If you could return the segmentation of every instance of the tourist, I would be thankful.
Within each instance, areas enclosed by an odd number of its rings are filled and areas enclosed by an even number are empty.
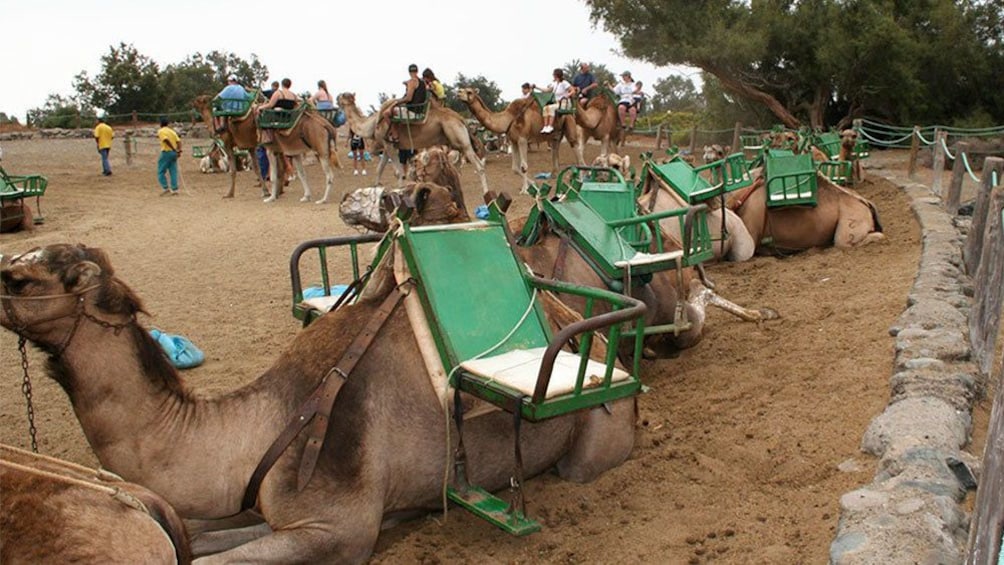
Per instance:
[[[247,91],[239,83],[236,75],[230,74],[227,79],[227,85],[218,93],[217,98],[223,101],[220,106],[221,109],[228,112],[238,112],[247,108],[243,105],[247,99]],[[224,133],[226,130],[226,124],[225,117],[215,116],[213,117],[216,134]]]
[[[524,82],[521,86],[523,98],[529,98],[532,93],[532,88],[530,82]]]
[[[353,160],[353,175],[361,175],[365,176],[367,173],[364,160],[365,150],[365,143],[363,137],[355,132],[350,127],[348,134],[348,145],[350,149],[350,153]]]
[[[622,81],[615,85],[610,85],[618,99],[618,115],[621,126],[629,129],[633,128],[637,115],[638,108],[635,105],[635,84],[629,71],[624,71],[621,75]],[[627,121],[630,116],[630,123]]]
[[[273,81],[271,84],[271,88],[266,90],[262,90],[262,94],[265,100],[269,100],[275,92],[279,90],[281,84],[277,81]]]
[[[633,99],[633,106],[636,113],[635,115],[642,113],[644,108],[645,94],[643,91],[643,81],[635,81],[634,90],[632,95]],[[633,129],[634,122],[631,125]]]
[[[580,103],[584,103],[595,94],[594,90],[599,86],[594,76],[590,71],[590,65],[587,63],[580,63],[580,72],[572,79],[572,85],[578,90]]]
[[[309,98],[309,102],[315,105],[318,110],[334,110],[334,103],[324,80],[319,80],[317,84],[318,88],[314,95]]]
[[[104,118],[98,117],[96,126],[93,132],[97,147],[97,150],[101,158],[102,170],[102,175],[107,176],[112,175],[109,159],[109,155],[112,145],[112,141],[114,137],[114,131],[106,122]]]
[[[258,110],[270,109],[274,108],[288,110],[292,110],[296,107],[299,100],[298,96],[290,90],[291,86],[291,80],[287,78],[282,79],[280,88],[273,93],[267,102],[259,106]]]
[[[549,84],[546,88],[541,89],[532,84],[533,89],[549,92],[553,94],[553,101],[543,107],[543,115],[544,125],[540,133],[545,134],[552,133],[554,129],[553,125],[555,120],[555,116],[558,109],[567,107],[570,95],[571,85],[564,77],[563,70],[557,68],[553,70],[553,82]]]
[[[160,128],[157,133],[160,144],[161,152],[158,160],[157,177],[162,190],[161,196],[168,194],[178,195],[178,158],[181,152],[181,142],[178,133],[168,125],[169,121],[165,118],[160,119]],[[170,174],[170,192],[168,188],[168,183],[165,173]]]
[[[389,120],[388,133],[385,139],[392,144],[399,143],[398,134],[396,124],[390,116],[402,120],[408,120],[416,117],[418,112],[423,111],[427,96],[427,89],[424,81],[419,78],[417,64],[412,64],[408,66],[409,79],[403,83],[407,87],[404,96],[398,99],[382,113],[381,121]]]
[[[431,69],[427,68],[422,71],[422,77],[426,87],[433,95],[437,99],[441,102],[445,100],[446,96],[444,85],[440,82]]]

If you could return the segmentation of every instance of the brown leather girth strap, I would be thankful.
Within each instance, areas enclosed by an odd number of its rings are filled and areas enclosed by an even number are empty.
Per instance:
[[[560,238],[559,246],[557,251],[555,260],[551,275],[552,280],[565,281],[564,276],[565,264],[569,247],[570,246],[568,238],[562,234]]]
[[[288,446],[303,429],[313,422],[308,432],[308,440],[302,455],[297,484],[298,490],[302,490],[311,477],[324,440],[333,404],[341,387],[404,295],[394,288],[364,328],[355,338],[332,369],[325,376],[314,391],[300,406],[293,419],[271,445],[256,468],[250,479],[242,500],[241,511],[255,507],[261,484],[269,471]]]

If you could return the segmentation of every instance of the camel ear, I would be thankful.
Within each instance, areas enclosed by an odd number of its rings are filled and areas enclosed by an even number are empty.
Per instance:
[[[98,264],[91,261],[81,261],[68,268],[63,278],[64,287],[71,292],[80,290],[94,284],[98,279],[102,272],[101,268]]]
[[[420,213],[424,210],[432,191],[431,187],[423,185],[418,188],[413,197],[413,207],[416,212]]]

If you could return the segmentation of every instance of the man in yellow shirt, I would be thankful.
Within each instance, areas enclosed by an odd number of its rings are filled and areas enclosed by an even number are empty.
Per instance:
[[[163,118],[159,121],[161,126],[157,133],[161,148],[161,152],[158,162],[157,178],[162,189],[162,196],[167,194],[178,195],[178,157],[181,152],[181,143],[179,135],[169,126],[167,118]],[[168,188],[168,184],[165,172],[170,174],[170,192]]]
[[[101,157],[103,175],[108,176],[112,175],[109,159],[109,155],[114,135],[114,130],[106,123],[104,119],[99,117],[93,133],[96,143],[98,151]]]

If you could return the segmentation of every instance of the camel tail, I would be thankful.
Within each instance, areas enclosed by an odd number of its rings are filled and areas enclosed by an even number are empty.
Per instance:
[[[883,231],[882,225],[881,225],[878,211],[876,206],[870,201],[868,201],[868,205],[870,209],[872,216],[874,227],[874,232],[882,233]]]
[[[329,124],[326,124],[326,129],[328,132],[329,163],[336,168],[343,168],[338,154],[337,143],[337,130]]]

